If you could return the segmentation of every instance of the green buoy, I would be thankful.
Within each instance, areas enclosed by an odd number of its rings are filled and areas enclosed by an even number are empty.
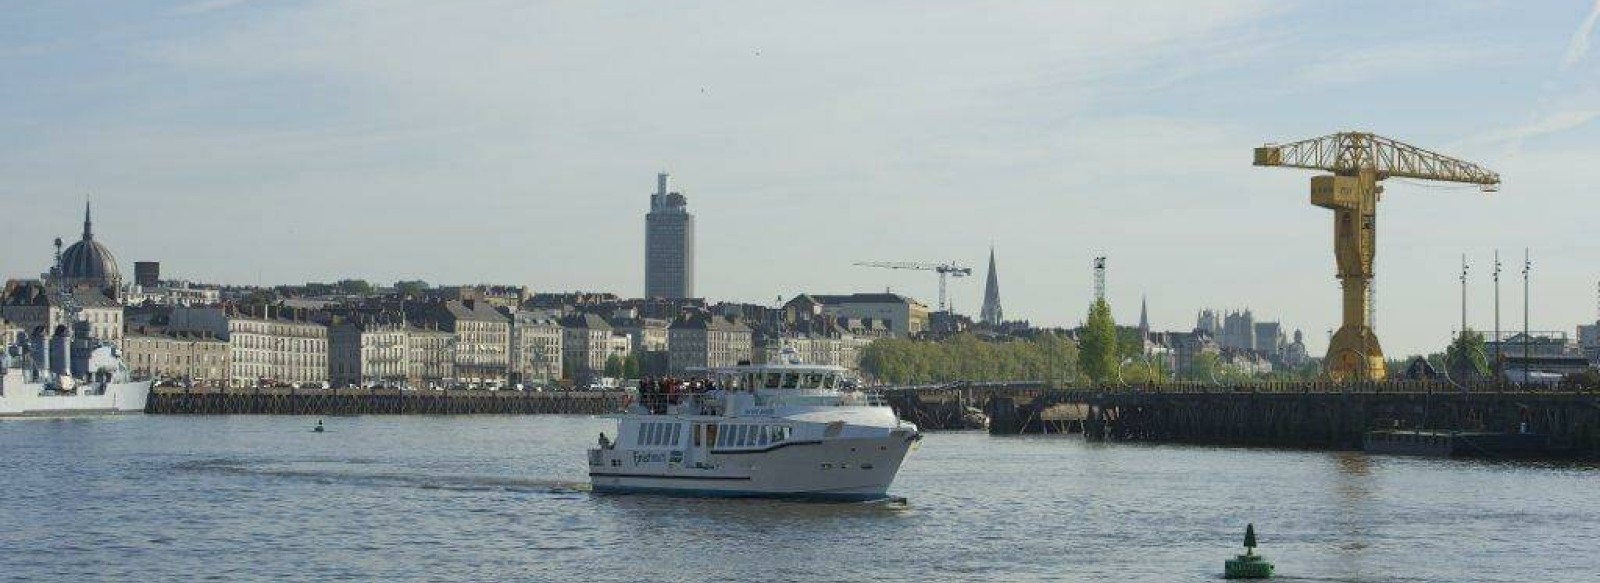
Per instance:
[[[1254,554],[1257,543],[1253,523],[1248,525],[1244,542],[1246,553],[1229,560],[1225,561],[1225,579],[1264,579],[1272,577],[1274,573],[1274,567],[1272,563],[1268,562],[1261,556]]]

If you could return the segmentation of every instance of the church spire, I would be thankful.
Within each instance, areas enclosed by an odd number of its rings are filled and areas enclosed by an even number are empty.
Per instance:
[[[1139,330],[1141,335],[1141,339],[1148,341],[1150,336],[1150,327],[1148,318],[1147,301],[1146,297],[1141,294],[1141,307],[1139,325]]]
[[[92,226],[90,201],[86,196],[84,224],[82,239],[87,241],[92,239]]]
[[[991,326],[999,326],[1003,321],[1003,311],[1001,306],[994,248],[991,244],[991,250],[983,302],[980,315],[981,322]]]

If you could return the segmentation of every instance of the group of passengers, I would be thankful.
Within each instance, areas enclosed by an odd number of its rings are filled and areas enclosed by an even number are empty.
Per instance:
[[[639,391],[641,403],[654,413],[661,414],[665,413],[667,406],[677,404],[681,401],[683,395],[697,395],[722,390],[714,381],[706,379],[683,379],[672,377],[664,377],[658,378],[646,377],[640,380]]]

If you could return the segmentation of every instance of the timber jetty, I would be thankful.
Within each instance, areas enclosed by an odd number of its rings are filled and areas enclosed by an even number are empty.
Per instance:
[[[269,388],[237,390],[158,388],[151,392],[145,412],[149,414],[233,415],[237,414],[298,415],[387,415],[410,414],[456,415],[469,414],[605,414],[617,412],[623,408],[625,396],[623,392],[542,392],[453,390],[439,391],[404,391],[396,389],[307,389]]]
[[[1387,382],[1379,383],[1276,383],[1225,385],[1189,384],[1054,388],[1041,383],[981,383],[887,389],[883,391],[901,416],[929,430],[972,428],[961,412],[979,409],[988,417],[988,432],[997,435],[1076,433],[1093,440],[1337,449],[1360,449],[1368,431],[1502,432],[1544,435],[1549,440],[1548,452],[1558,457],[1600,459],[1600,389],[1522,390],[1507,386],[1464,387],[1441,383]]]

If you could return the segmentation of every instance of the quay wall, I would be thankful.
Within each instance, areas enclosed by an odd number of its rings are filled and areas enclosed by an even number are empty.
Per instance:
[[[224,415],[400,415],[404,414],[445,415],[483,414],[605,414],[619,412],[624,406],[624,394],[619,392],[546,392],[488,391],[403,391],[392,389],[292,389],[208,390],[157,388],[152,391],[145,410],[147,414]]]
[[[964,428],[953,422],[957,407],[977,407],[987,415],[989,432],[996,435],[1078,433],[1095,440],[1335,449],[1359,449],[1367,431],[1385,429],[1448,431],[1527,432],[1548,436],[1558,456],[1600,460],[1600,390],[1521,391],[1497,386],[1467,387],[1425,383],[1381,383],[1342,385],[1298,384],[1218,386],[1214,385],[1126,386],[1060,388],[1011,384],[1000,386],[965,385],[884,390],[900,416],[930,430]]]

